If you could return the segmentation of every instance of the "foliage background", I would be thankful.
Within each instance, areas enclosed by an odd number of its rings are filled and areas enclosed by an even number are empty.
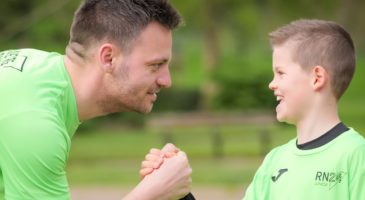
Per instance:
[[[147,126],[150,120],[166,113],[174,117],[186,112],[199,112],[218,113],[224,117],[226,113],[250,114],[264,111],[270,115],[274,109],[275,102],[272,93],[267,87],[271,77],[271,50],[268,43],[267,34],[274,29],[291,21],[302,18],[317,18],[336,21],[345,27],[352,35],[357,48],[357,69],[353,82],[340,103],[340,113],[345,123],[365,133],[364,119],[365,115],[365,95],[363,90],[365,71],[364,67],[365,39],[365,24],[362,19],[365,19],[365,1],[357,0],[299,0],[295,1],[285,0],[171,0],[185,19],[185,25],[174,32],[174,53],[171,69],[173,80],[173,88],[162,91],[151,115],[145,116],[126,113],[108,116],[83,123],[73,141],[68,172],[71,185],[97,184],[114,185],[122,185],[135,184],[138,180],[139,163],[150,147],[162,147],[164,142],[172,140],[189,154],[194,171],[194,184],[229,186],[247,185],[255,170],[262,160],[260,136],[260,125],[253,126],[245,124],[212,127],[204,124],[196,126],[164,128]],[[30,1],[12,0],[3,0],[0,6],[0,50],[19,48],[35,48],[63,53],[68,41],[69,29],[74,11],[80,2],[79,0],[34,0]],[[282,144],[294,136],[294,127],[273,123],[268,126],[271,147]],[[223,144],[223,157],[218,158],[214,157],[214,130],[218,130]],[[170,133],[169,140],[163,133]]]

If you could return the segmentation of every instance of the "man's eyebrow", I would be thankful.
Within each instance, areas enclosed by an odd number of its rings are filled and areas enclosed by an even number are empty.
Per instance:
[[[150,60],[149,59],[148,63],[165,63],[169,62],[169,59],[165,58],[155,58]]]

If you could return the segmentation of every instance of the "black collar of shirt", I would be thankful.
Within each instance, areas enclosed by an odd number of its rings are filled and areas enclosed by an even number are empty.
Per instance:
[[[307,142],[303,144],[298,144],[298,140],[296,143],[298,149],[304,150],[308,150],[312,149],[317,148],[324,145],[328,143],[340,135],[348,130],[349,130],[349,128],[341,122],[339,123],[327,132],[319,137],[311,141]]]

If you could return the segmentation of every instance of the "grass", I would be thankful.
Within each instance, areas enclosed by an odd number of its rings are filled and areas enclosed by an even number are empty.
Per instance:
[[[281,124],[274,124],[266,128],[270,139],[264,147],[260,138],[264,127],[250,126],[246,125],[210,127],[205,126],[191,127],[178,127],[167,129],[150,128],[146,129],[96,129],[87,133],[75,134],[67,168],[70,185],[135,185],[139,180],[139,166],[145,155],[151,147],[160,147],[167,142],[173,142],[188,154],[193,171],[193,185],[215,185],[228,187],[247,186],[263,158],[263,153],[271,148],[285,143],[296,135],[294,127]],[[365,134],[365,126],[364,122],[365,116],[365,96],[363,90],[363,78],[365,74],[365,68],[359,66],[350,87],[340,102],[339,111],[342,120],[349,126],[353,127],[361,133]],[[221,137],[223,142],[217,144],[216,137]],[[221,152],[216,148],[221,143]]]
[[[263,151],[270,149],[275,146],[286,143],[290,139],[294,137],[294,127],[277,124],[275,124],[267,128],[269,133],[270,139],[267,147],[263,148],[259,135],[260,128],[251,126],[220,127],[213,129],[210,127],[188,127],[170,130],[170,136],[169,140],[173,142],[187,153],[193,170],[193,177],[194,185],[203,185],[231,187],[244,186],[248,185],[261,162],[263,158]],[[153,147],[161,147],[167,140],[160,130],[153,129],[143,130],[133,130],[129,129],[121,130],[113,129],[115,130],[98,130],[85,134],[76,135],[73,140],[73,144],[69,160],[69,164],[67,168],[69,181],[71,185],[80,185],[129,186],[134,185],[140,180],[138,175],[140,164],[148,150]],[[215,153],[213,136],[219,130],[220,137],[223,141],[220,154]],[[364,125],[359,129],[364,129]]]
[[[262,129],[252,126],[223,126],[218,128],[206,127],[190,127],[171,129],[169,131],[170,137],[166,138],[163,131],[157,129],[139,130],[128,129],[120,130],[97,130],[85,134],[75,135],[67,169],[70,185],[124,185],[128,186],[136,184],[139,179],[138,172],[142,160],[151,147],[160,147],[169,140],[174,143],[188,154],[191,165],[194,171],[193,175],[194,185],[240,186],[247,185],[253,177],[255,171],[262,161],[262,150],[259,138],[257,133]],[[271,145],[286,142],[287,138],[293,137],[291,128],[276,125],[267,128],[272,139]],[[223,141],[221,153],[217,154],[213,147],[216,145],[213,139],[217,132]],[[280,136],[276,138],[276,133],[273,131],[280,131]]]
[[[190,164],[193,169],[193,175],[194,185],[211,185],[231,187],[247,185],[253,177],[255,171],[261,162],[261,157],[237,158],[231,158],[227,157],[222,159],[202,158],[199,159],[195,158],[190,158]],[[126,160],[120,159],[119,161],[113,160],[102,160],[91,162],[73,162],[68,167],[68,172],[69,180],[71,185],[108,185],[113,186],[117,185],[124,186],[128,186],[136,184],[139,180],[138,172],[141,160],[139,159],[132,159]]]
[[[129,186],[136,184],[139,180],[138,174],[141,162],[144,158],[145,154],[153,147],[161,148],[166,142],[172,142],[182,149],[188,154],[191,165],[193,169],[193,181],[194,185],[204,185],[229,187],[246,186],[250,183],[256,170],[259,166],[263,158],[264,153],[274,147],[285,143],[295,136],[295,127],[276,123],[266,128],[270,140],[264,146],[260,137],[260,132],[265,129],[261,127],[242,125],[243,126],[197,127],[172,128],[168,130],[152,129],[139,130],[133,129],[114,129],[109,130],[103,129],[81,134],[76,134],[74,137],[67,171],[70,185],[80,185]],[[222,141],[219,145],[214,139],[218,134]],[[365,130],[364,124],[356,128],[360,130]],[[216,147],[221,144],[220,152]],[[164,134],[168,132],[169,138]],[[347,115],[351,118],[352,115]]]

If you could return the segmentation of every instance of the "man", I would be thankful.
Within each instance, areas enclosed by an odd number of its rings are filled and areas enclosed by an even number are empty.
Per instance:
[[[64,55],[32,49],[23,49],[0,52],[0,199],[36,199],[59,200],[70,199],[65,167],[71,144],[71,138],[81,121],[116,112],[134,111],[142,113],[150,113],[160,88],[170,88],[171,82],[168,65],[171,58],[172,30],[180,24],[181,18],[175,9],[165,0],[85,0],[75,14],[70,33],[70,40]],[[189,192],[191,184],[191,170],[185,153],[180,151],[175,156],[168,160],[159,170],[143,179],[124,199],[179,199]]]

